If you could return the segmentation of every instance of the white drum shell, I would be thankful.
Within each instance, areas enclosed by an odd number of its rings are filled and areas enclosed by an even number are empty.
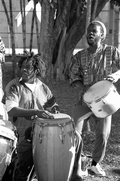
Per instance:
[[[91,102],[87,102],[85,99],[85,94],[84,97],[84,101],[92,111],[96,117],[103,118],[104,118],[115,113],[120,107],[120,96],[116,89],[116,88],[112,83],[112,85],[107,93],[101,98],[95,100]],[[104,90],[104,87],[103,88]]]

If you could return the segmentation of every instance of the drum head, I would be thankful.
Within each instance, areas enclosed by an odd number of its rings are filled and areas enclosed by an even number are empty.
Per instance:
[[[102,81],[100,81],[96,83],[87,90],[83,97],[84,101],[87,103],[91,103],[101,98],[103,98],[107,93],[108,95],[108,93],[110,89],[113,85],[110,81],[104,80]]]
[[[61,113],[57,113],[59,114],[52,114],[54,118],[55,119],[48,119],[38,118],[34,121],[36,121],[40,123],[46,123],[53,124],[66,123],[71,121],[71,117],[69,115]]]

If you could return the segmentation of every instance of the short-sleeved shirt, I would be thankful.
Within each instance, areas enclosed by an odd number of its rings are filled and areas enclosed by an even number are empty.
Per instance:
[[[5,90],[5,101],[7,110],[10,111],[11,108],[12,110],[12,107],[19,107],[27,109],[38,109],[43,110],[49,108],[49,109],[51,108],[52,109],[55,104],[56,106],[56,102],[54,97],[51,91],[46,84],[42,83],[37,77],[35,80],[34,85],[34,89],[32,90],[21,80],[23,79],[17,78],[8,83]],[[25,130],[32,126],[32,119],[33,121],[35,117],[33,116],[30,117],[13,117],[9,119],[12,121],[12,122],[17,128],[18,133],[19,137],[21,140],[25,138]]]

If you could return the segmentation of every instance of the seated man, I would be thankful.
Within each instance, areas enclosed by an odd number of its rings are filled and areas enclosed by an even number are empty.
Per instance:
[[[56,113],[59,108],[53,95],[50,89],[41,80],[37,78],[37,75],[43,72],[43,68],[45,71],[45,65],[43,61],[40,56],[41,55],[35,55],[31,54],[29,55],[23,56],[20,60],[18,64],[18,66],[20,70],[21,76],[20,78],[16,78],[8,83],[5,90],[5,101],[8,114],[12,123],[16,126],[18,134],[18,143],[17,148],[18,158],[13,180],[16,181],[26,181],[29,173],[33,165],[32,152],[32,145],[30,141],[29,134],[30,136],[33,120],[37,117],[50,119],[53,118],[52,114],[49,112]]]

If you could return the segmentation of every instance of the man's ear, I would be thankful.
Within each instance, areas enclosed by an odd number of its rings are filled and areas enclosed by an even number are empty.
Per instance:
[[[104,33],[102,31],[100,37],[101,35],[101,39],[105,38],[104,37]]]

